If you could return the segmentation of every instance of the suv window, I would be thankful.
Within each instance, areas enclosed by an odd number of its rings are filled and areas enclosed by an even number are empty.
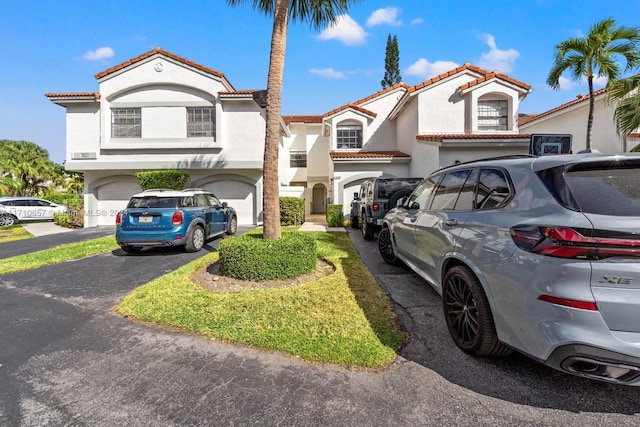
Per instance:
[[[409,199],[405,205],[410,209],[425,209],[428,201],[440,178],[439,176],[435,176],[424,180],[422,184],[417,187],[411,195]]]
[[[439,185],[434,196],[431,208],[433,210],[452,210],[456,203],[460,191],[467,179],[471,171],[467,169],[468,170],[460,170],[446,173]]]
[[[410,179],[400,180],[396,179],[386,180],[382,179],[378,181],[375,199],[389,199],[393,193],[400,189],[409,189],[413,188],[423,180],[421,179]]]
[[[602,169],[570,170],[564,174],[564,179],[579,209],[586,213],[621,216],[640,216],[640,189],[638,182],[640,175],[639,170],[635,168],[600,168]]]
[[[174,209],[178,206],[179,198],[175,197],[133,197],[129,202],[126,208],[174,208]]]
[[[476,198],[475,209],[492,209],[504,206],[510,198],[511,193],[507,178],[504,172],[499,169],[483,169],[480,173]]]

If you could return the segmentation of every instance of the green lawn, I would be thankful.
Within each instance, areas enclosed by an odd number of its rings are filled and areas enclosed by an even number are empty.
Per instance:
[[[119,314],[139,320],[180,329],[216,339],[289,354],[310,361],[371,368],[383,367],[393,361],[404,339],[389,299],[361,260],[345,233],[312,233],[318,243],[318,255],[335,265],[336,271],[332,274],[316,280],[284,288],[222,292],[207,290],[192,281],[190,277],[195,271],[217,261],[219,253],[213,252],[183,267],[140,287],[125,297],[116,310]]]
[[[34,237],[34,236],[28,233],[22,226],[18,225],[11,226],[6,226],[0,227],[0,243],[4,243]]]
[[[0,274],[5,274],[37,268],[59,263],[73,259],[77,259],[119,248],[113,235],[86,241],[61,245],[49,249],[8,258],[2,259],[0,263]]]

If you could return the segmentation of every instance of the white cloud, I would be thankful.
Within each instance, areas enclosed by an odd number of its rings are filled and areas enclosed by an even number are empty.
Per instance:
[[[93,51],[88,51],[83,55],[83,59],[90,60],[97,60],[110,58],[114,56],[115,52],[111,47],[100,47]]]
[[[428,62],[425,58],[421,58],[406,69],[403,74],[408,75],[414,75],[426,80],[430,78],[451,70],[456,68],[460,65],[450,61],[437,61],[433,63]]]
[[[322,31],[318,37],[321,40],[328,40],[335,39],[347,45],[356,45],[363,44],[367,35],[368,35],[359,24],[348,15],[337,16],[336,23]]]
[[[498,49],[493,35],[487,34],[481,34],[479,37],[490,47],[490,51],[481,55],[480,63],[479,66],[490,71],[498,70],[503,73],[510,73],[513,69],[514,62],[520,55],[518,51],[514,49],[502,50]]]
[[[397,19],[399,14],[401,11],[399,8],[391,7],[384,8],[378,9],[371,14],[367,20],[366,25],[370,27],[385,24],[395,26],[400,26],[404,23],[402,21]]]
[[[418,17],[411,20],[411,25],[419,25],[424,23],[424,22],[423,18]]]
[[[571,80],[561,76],[559,79],[559,90],[569,90],[573,89],[574,85],[572,81]]]
[[[593,81],[594,87],[602,87],[606,86],[607,82],[608,79],[604,76],[599,76],[595,75]]]
[[[344,72],[337,71],[332,68],[326,68],[324,69],[309,69],[310,73],[318,76],[327,78],[332,79],[343,79],[341,80],[347,79],[347,77]]]

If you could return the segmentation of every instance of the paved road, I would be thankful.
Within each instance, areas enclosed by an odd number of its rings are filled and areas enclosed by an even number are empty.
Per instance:
[[[364,242],[358,233],[350,230],[349,235],[383,287],[389,292],[402,319],[411,332],[409,342],[391,368],[378,371],[358,371],[306,363],[282,356],[137,323],[112,314],[112,307],[130,290],[199,256],[171,250],[155,251],[144,256],[125,256],[120,250],[34,271],[0,276],[0,425],[94,425],[99,426],[216,425],[377,426],[400,425],[538,425],[588,426],[640,424],[640,389],[616,386],[585,380],[550,370],[518,355],[498,360],[472,358],[459,351],[447,336],[438,296],[417,276],[405,269],[392,267],[379,262],[375,242]],[[212,251],[218,240],[205,247]]]

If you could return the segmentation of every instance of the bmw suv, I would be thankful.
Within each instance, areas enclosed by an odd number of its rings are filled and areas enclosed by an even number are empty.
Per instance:
[[[550,367],[575,375],[609,382],[640,386],[640,184],[640,154],[608,155],[592,153],[538,157],[524,156],[491,159],[456,165],[435,172],[385,217],[378,241],[379,252],[386,263],[403,262],[428,282],[441,296],[446,323],[453,340],[463,351],[476,356],[501,356],[517,350]]]
[[[164,189],[155,189],[133,195],[126,208],[116,215],[116,239],[123,251],[130,253],[139,252],[143,247],[174,246],[183,246],[187,252],[196,252],[201,250],[208,239],[226,234],[231,235],[237,232],[237,216],[235,210],[219,200],[213,193],[199,189],[188,189],[180,191]]]

